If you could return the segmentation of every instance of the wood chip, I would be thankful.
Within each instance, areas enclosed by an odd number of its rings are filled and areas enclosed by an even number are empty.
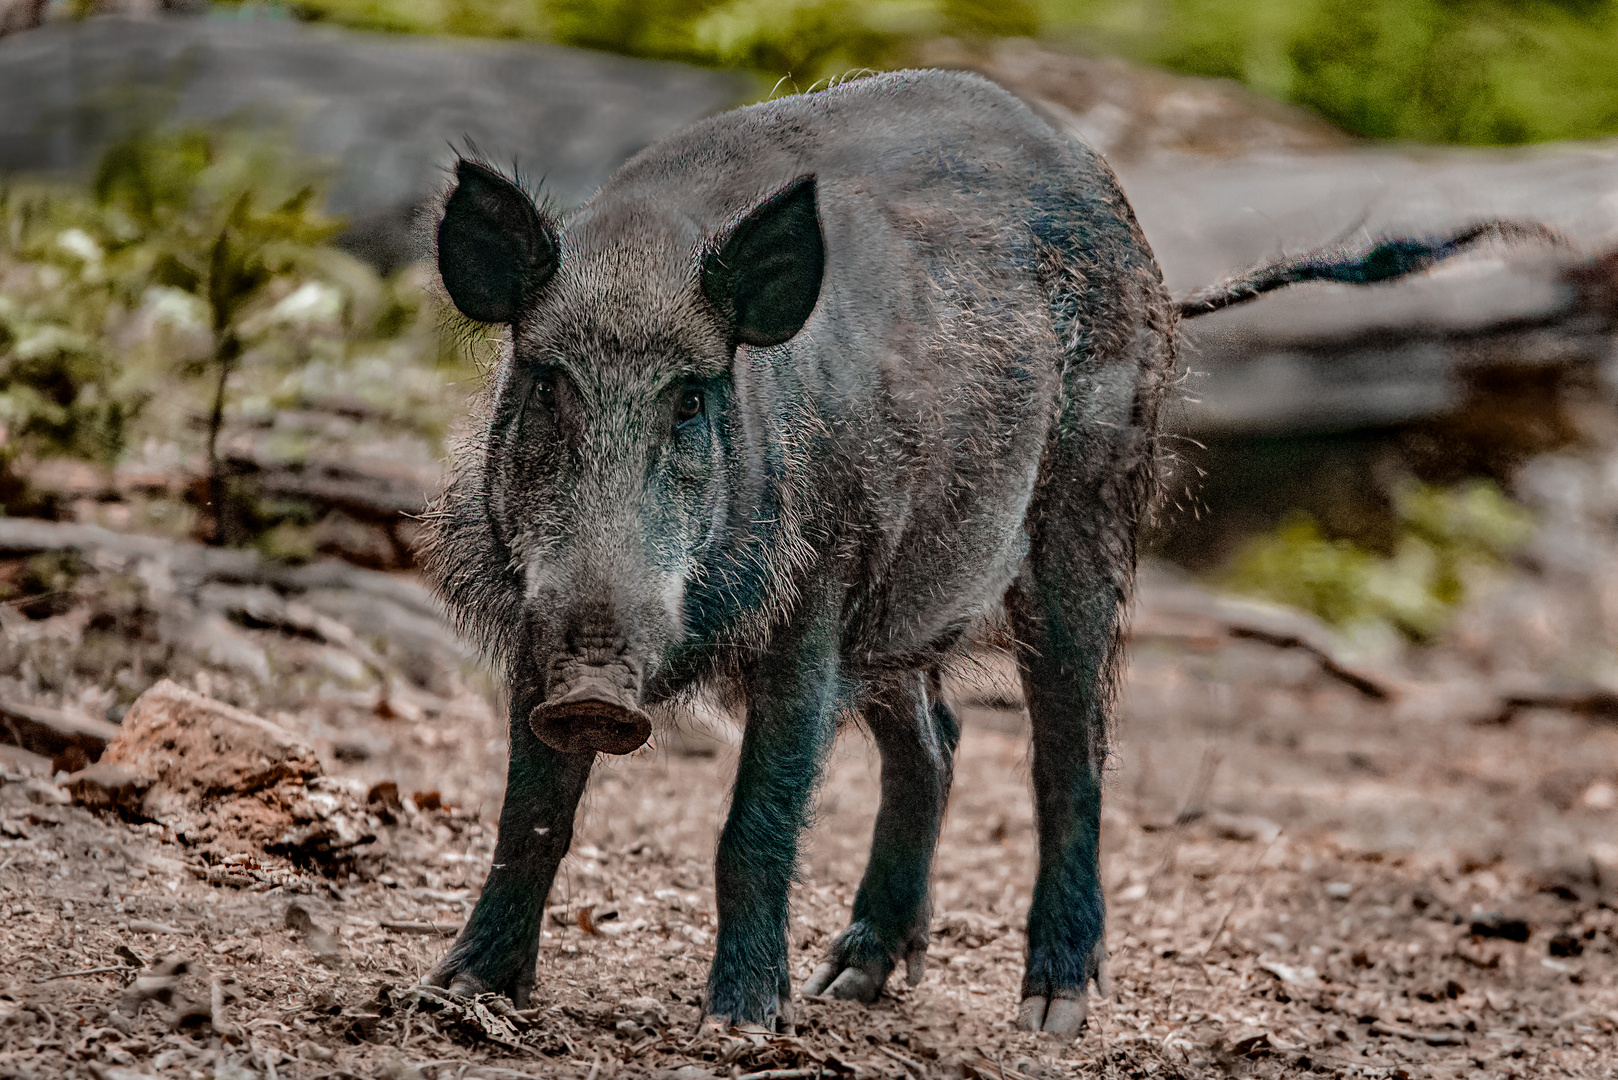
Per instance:
[[[133,933],[168,934],[186,934],[188,930],[149,920],[132,920],[128,925],[128,930]]]
[[[415,921],[398,921],[382,920],[379,924],[381,928],[399,933],[428,936],[452,936],[458,934],[464,926],[465,922],[453,923],[439,923]]]
[[[1462,1034],[1454,1032],[1425,1032],[1398,1026],[1375,1020],[1369,1027],[1370,1033],[1374,1035],[1402,1037],[1414,1041],[1421,1041],[1433,1046],[1466,1045],[1466,1040]]]

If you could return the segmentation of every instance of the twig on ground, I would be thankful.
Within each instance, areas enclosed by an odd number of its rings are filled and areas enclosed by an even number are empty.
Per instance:
[[[1372,1023],[1369,1028],[1369,1032],[1374,1035],[1395,1036],[1415,1041],[1421,1041],[1434,1046],[1465,1045],[1466,1039],[1461,1034],[1452,1032],[1426,1032],[1389,1024],[1379,1020]]]
[[[92,975],[128,971],[128,966],[118,965],[120,966],[106,966],[76,970],[31,980],[34,984],[39,984],[64,979]]]
[[[210,978],[210,1001],[209,1018],[212,1025],[222,1038],[233,1035],[239,1038],[242,1034],[227,1020],[225,994],[222,983],[216,978]]]
[[[918,1076],[925,1076],[925,1071],[920,1063],[909,1057],[889,1047],[878,1045],[877,1050],[894,1060],[911,1072]]]
[[[381,928],[399,933],[426,936],[442,936],[447,937],[457,935],[463,928],[465,923],[438,923],[414,921],[399,921],[381,920],[379,924]]]

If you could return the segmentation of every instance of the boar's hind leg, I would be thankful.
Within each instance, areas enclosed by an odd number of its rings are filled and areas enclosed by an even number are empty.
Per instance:
[[[706,1012],[735,1024],[773,1025],[777,1019],[790,1023],[787,937],[789,891],[812,792],[832,740],[839,679],[839,600],[806,601],[806,608],[757,661],[747,687],[749,706],[729,815],[720,838],[716,859],[717,942],[709,979]]]
[[[803,993],[870,1002],[877,998],[900,957],[905,959],[909,984],[919,984],[924,970],[930,919],[929,889],[933,856],[952,777],[954,754],[960,727],[948,707],[937,699],[937,676],[914,673],[882,691],[865,707],[866,722],[881,752],[881,799],[868,864],[853,906],[853,921],[830,947],[827,957],[805,984]]]
[[[1034,539],[1031,573],[1013,593],[1011,607],[1032,724],[1032,771],[1040,863],[1029,915],[1026,966],[1018,1026],[1073,1037],[1087,1020],[1087,986],[1093,977],[1105,993],[1104,903],[1099,874],[1101,779],[1112,690],[1120,648],[1121,587],[1106,556],[1071,534]],[[1052,532],[1066,532],[1059,523]]]
[[[523,1008],[534,985],[543,906],[560,862],[570,846],[576,808],[584,790],[595,755],[593,751],[566,755],[540,742],[527,721],[534,699],[513,693],[510,763],[492,868],[469,922],[427,982],[468,996],[490,991],[504,994]]]

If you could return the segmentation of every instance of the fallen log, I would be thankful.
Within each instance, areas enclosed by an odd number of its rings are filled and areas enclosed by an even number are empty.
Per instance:
[[[1176,426],[1197,438],[1342,431],[1436,420],[1479,408],[1493,373],[1512,370],[1550,385],[1567,372],[1595,373],[1607,362],[1618,318],[1612,299],[1618,278],[1618,219],[1608,197],[1618,179],[1618,143],[1608,141],[1505,150],[1442,148],[1348,147],[1332,152],[1270,154],[1223,160],[1158,158],[1119,163],[1121,180],[1173,292],[1180,294],[1289,253],[1392,236],[1427,237],[1450,234],[1483,220],[1538,222],[1571,237],[1573,243],[1493,245],[1424,275],[1377,287],[1305,286],[1202,319],[1184,329],[1181,349],[1198,375]]]
[[[755,93],[740,75],[533,43],[362,33],[290,19],[143,17],[64,19],[0,42],[0,171],[81,171],[121,130],[129,103],[155,95],[192,123],[248,115],[286,130],[295,149],[331,165],[332,182],[326,208],[350,222],[340,243],[386,270],[420,256],[415,215],[440,191],[455,148],[475,143],[497,161],[519,160],[564,206],[580,203],[617,165],[657,138]]]
[[[301,565],[273,563],[251,550],[214,547],[153,536],[117,532],[103,527],[23,518],[0,518],[0,555],[26,555],[57,551],[76,551],[85,555],[97,569],[123,572],[142,560],[164,562],[175,576],[195,585],[207,581],[247,585],[268,585],[289,593],[320,589],[349,589],[382,599],[420,615],[435,616],[439,610],[428,589],[412,581],[333,560]]]
[[[337,509],[358,520],[375,524],[388,524],[399,519],[420,516],[442,486],[443,472],[439,466],[423,467],[365,459],[339,461],[319,459],[302,462],[286,462],[265,458],[231,457],[225,462],[232,476],[251,482],[263,497],[300,500],[328,509]]]
[[[0,554],[25,555],[51,551],[77,551],[87,556],[98,569],[123,570],[142,560],[155,560],[167,563],[173,572],[198,580],[256,579],[264,562],[254,551],[214,548],[152,536],[117,532],[103,527],[24,518],[0,518]]]
[[[8,743],[37,754],[78,767],[98,760],[108,744],[118,733],[119,727],[103,719],[40,705],[0,699],[0,736]],[[75,752],[83,755],[84,762],[72,762]]]
[[[1536,708],[1563,711],[1593,721],[1618,723],[1618,691],[1598,686],[1574,686],[1570,687],[1521,687],[1501,692],[1498,697],[1498,710],[1478,717],[1476,723],[1485,726],[1502,726],[1512,723],[1522,711]]]
[[[363,640],[381,637],[396,643],[420,665],[440,656],[458,662],[473,655],[448,624],[430,590],[411,577],[360,568],[332,559],[297,566],[273,562],[250,550],[209,547],[192,542],[116,532],[103,527],[18,518],[0,518],[0,555],[28,555],[46,552],[76,551],[96,570],[117,573],[139,572],[148,582],[149,598],[157,604],[180,605],[183,623],[196,613],[217,613],[240,623],[273,625],[351,649],[366,663],[379,669],[383,662]]]
[[[1233,638],[1257,641],[1281,649],[1298,649],[1314,657],[1322,671],[1375,701],[1388,701],[1398,697],[1398,680],[1344,655],[1328,625],[1298,610],[1248,599],[1218,595],[1193,586],[1144,582],[1140,591],[1140,603],[1130,631],[1133,641],[1149,638],[1191,639],[1212,646]]]

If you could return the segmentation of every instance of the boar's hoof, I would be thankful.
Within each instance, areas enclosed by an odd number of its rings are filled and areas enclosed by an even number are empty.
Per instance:
[[[838,969],[831,961],[819,965],[803,988],[804,996],[823,996],[835,999],[859,1001],[867,1004],[874,1003],[881,994],[885,980],[885,972],[871,972],[852,967]]]
[[[461,997],[474,998],[481,994],[489,992],[489,987],[482,979],[467,973],[461,973],[452,978],[447,988],[450,993]]]
[[[1018,1010],[1016,1025],[1019,1030],[1049,1033],[1067,1039],[1075,1037],[1085,1027],[1088,1011],[1088,1002],[1082,997],[1059,997],[1048,1001],[1044,996],[1031,996],[1022,1000]]]
[[[615,685],[591,680],[578,684],[567,694],[536,706],[530,717],[531,727],[540,740],[557,751],[570,754],[591,751],[613,754],[627,754],[643,746],[651,735],[651,719]]]

